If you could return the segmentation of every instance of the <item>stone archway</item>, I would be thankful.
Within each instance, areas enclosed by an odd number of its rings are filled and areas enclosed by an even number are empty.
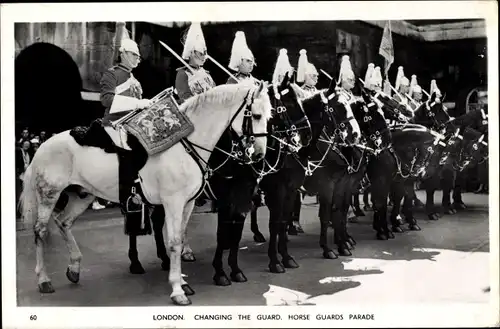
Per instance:
[[[46,130],[50,132],[59,132],[70,128],[76,125],[88,122],[90,113],[86,113],[84,103],[81,96],[82,84],[81,76],[77,65],[68,53],[54,44],[41,42],[32,44],[21,51],[15,60],[15,109],[16,123],[21,126],[15,128],[28,127],[33,131]]]

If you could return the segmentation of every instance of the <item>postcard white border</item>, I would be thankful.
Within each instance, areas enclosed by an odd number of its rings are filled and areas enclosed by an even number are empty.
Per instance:
[[[84,4],[78,3],[54,4],[1,4],[1,126],[2,156],[1,162],[2,198],[2,293],[3,323],[6,328],[20,328],[133,327],[306,327],[402,326],[406,327],[425,326],[489,326],[499,323],[499,266],[498,153],[492,150],[498,150],[498,110],[489,112],[490,177],[490,247],[491,299],[489,304],[433,304],[368,306],[344,305],[335,305],[335,313],[374,313],[377,320],[361,322],[349,321],[334,322],[313,320],[309,322],[291,321],[188,321],[167,323],[151,320],[154,314],[183,313],[188,320],[195,313],[214,314],[221,308],[192,306],[185,308],[168,307],[160,308],[147,307],[137,308],[120,307],[92,308],[16,307],[16,290],[15,249],[11,247],[16,245],[15,226],[14,160],[14,22],[127,21],[215,21],[284,20],[344,20],[359,19],[380,20],[466,18],[485,18],[487,23],[488,47],[488,87],[489,103],[492,109],[498,109],[498,5],[496,1],[412,1],[361,2],[304,2],[176,3],[103,3]],[[278,313],[282,314],[306,312],[313,314],[320,312],[332,313],[332,307],[299,307],[273,308],[264,307],[244,307],[244,312],[255,316],[259,313]],[[242,306],[224,308],[226,313],[241,312]],[[37,321],[29,321],[30,314],[37,314]],[[167,294],[164,301],[170,306],[170,300]]]

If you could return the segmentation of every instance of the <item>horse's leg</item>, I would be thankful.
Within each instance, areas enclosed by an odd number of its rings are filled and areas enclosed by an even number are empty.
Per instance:
[[[80,276],[80,266],[82,258],[81,252],[71,231],[71,228],[74,222],[88,207],[95,199],[94,195],[89,195],[84,198],[80,198],[76,193],[66,193],[68,201],[63,210],[54,218],[55,222],[59,229],[62,237],[66,243],[70,257],[70,263],[67,268],[66,275],[69,281],[73,283],[78,283]]]
[[[355,216],[365,216],[365,213],[361,210],[359,198],[360,194],[356,192],[352,194],[353,201],[352,204]]]
[[[453,209],[458,210],[466,209],[466,205],[464,203],[462,199],[462,186],[465,186],[465,177],[464,172],[456,172],[455,185],[453,189]]]
[[[36,190],[26,192],[33,192],[37,194],[34,197],[34,204],[31,204],[28,211],[32,211],[37,215],[34,226],[34,230],[36,249],[36,254],[37,264],[35,270],[38,277],[38,285],[40,293],[52,293],[55,291],[51,283],[51,281],[46,269],[44,258],[44,245],[48,243],[48,237],[49,233],[48,224],[53,212],[55,206],[61,194],[62,189],[51,185],[42,178],[37,182]],[[25,211],[23,211],[23,216],[27,215]]]
[[[165,213],[162,206],[155,206],[151,215],[152,225],[153,225],[154,237],[156,245],[157,251],[157,257],[162,261],[161,266],[163,270],[168,271],[170,268],[170,260],[168,256],[164,241],[163,232],[163,228],[165,224]]]
[[[419,231],[422,229],[418,225],[413,213],[414,206],[415,192],[414,184],[412,180],[408,180],[404,182],[404,192],[406,195],[403,206],[403,213],[409,226],[409,229],[413,231]]]
[[[194,253],[188,243],[187,227],[185,231],[184,229],[183,240],[183,248],[181,256],[182,261],[189,262],[195,262],[196,260]]]
[[[369,196],[371,192],[371,187],[368,187],[363,194],[363,198],[364,208],[362,208],[366,211],[372,210],[372,208],[369,201]]]
[[[454,181],[454,171],[449,169],[445,169],[447,170],[443,170],[442,193],[442,206],[444,214],[454,214],[451,203],[451,190],[453,189]]]
[[[133,234],[134,233],[129,233],[129,247],[128,256],[131,263],[129,269],[131,274],[143,274],[146,272],[145,271],[140,262],[138,258],[137,241],[137,235]]]
[[[248,281],[246,277],[238,265],[238,258],[239,244],[241,240],[243,230],[246,217],[246,214],[234,213],[232,215],[231,233],[233,233],[229,236],[230,240],[230,250],[228,260],[228,264],[231,269],[230,277],[232,281],[237,282],[244,282]]]
[[[388,198],[390,187],[390,181],[384,181],[380,180],[372,183],[372,200],[374,212],[373,223],[373,227],[376,232],[376,236],[378,240],[386,240],[390,237],[388,237],[389,228],[388,230],[387,215]]]
[[[337,259],[338,255],[329,247],[328,242],[328,229],[331,224],[332,214],[331,197],[331,193],[328,197],[322,193],[318,194],[320,201],[319,220],[320,218],[320,235],[319,244],[323,251],[323,257],[327,259]]]
[[[404,231],[401,227],[401,223],[398,217],[401,211],[401,202],[404,197],[404,203],[408,202],[408,196],[405,196],[404,187],[404,182],[396,180],[392,182],[391,188],[391,192],[393,195],[393,205],[392,210],[390,215],[390,219],[392,228],[392,232],[398,233],[402,233]]]
[[[182,238],[181,243],[181,250],[182,250],[186,250],[186,245],[189,250],[191,249],[187,244],[186,240],[187,236],[187,228],[189,220],[194,208],[195,204],[195,200],[190,200],[192,201],[187,202],[182,213],[181,230],[181,234]],[[193,289],[190,286],[184,279],[181,271],[180,279],[181,287],[184,292],[186,296],[194,295],[195,293]],[[172,267],[170,267],[170,274],[172,271]],[[181,261],[182,259],[182,251],[181,252]],[[193,254],[193,261],[195,260]],[[179,269],[180,272],[180,266]],[[168,255],[167,258],[168,260]]]
[[[225,272],[223,268],[223,251],[229,249],[231,234],[231,227],[232,225],[231,220],[231,216],[229,207],[226,202],[221,202],[218,208],[217,225],[217,231],[216,235],[217,239],[217,245],[213,260],[212,265],[215,271],[213,278],[214,284],[220,286],[227,286],[232,284]]]
[[[438,184],[440,177],[437,175],[423,182],[426,192],[426,211],[427,215],[430,220],[438,220],[439,218],[434,201],[434,194],[437,187],[436,185]]]
[[[167,251],[169,254],[170,262],[169,281],[172,287],[172,293],[170,296],[173,302],[178,305],[189,305],[191,302],[184,292],[183,285],[187,285],[182,277],[181,266],[181,256],[183,243],[183,239],[189,218],[190,215],[194,206],[194,201],[188,202],[186,205],[184,198],[172,196],[167,202],[163,201],[163,205],[165,213],[165,223],[164,230],[166,230],[165,234],[167,238]]]
[[[257,217],[258,208],[254,203],[251,209],[251,231],[252,231],[254,235],[253,237],[254,241],[258,243],[262,243],[266,242],[266,240],[262,233],[260,231],[258,226]]]
[[[288,253],[287,242],[287,225],[288,221],[285,220],[288,218],[292,218],[292,214],[297,211],[297,200],[298,198],[299,214],[300,217],[300,209],[301,203],[300,196],[300,192],[296,191],[288,191],[285,197],[285,200],[283,205],[281,217],[283,219],[279,222],[278,235],[278,251],[282,258],[282,263],[285,268],[298,268],[299,266],[292,256]]]
[[[297,191],[295,199],[293,205],[293,210],[291,218],[292,219],[292,223],[295,228],[297,233],[304,233],[304,231],[301,225],[300,224],[300,217],[302,202],[302,193],[299,191]]]
[[[282,214],[283,210],[285,193],[284,188],[281,184],[278,184],[277,188],[273,190],[265,191],[266,197],[272,199],[268,201],[266,200],[270,215],[269,220],[269,226],[270,238],[268,247],[269,267],[271,273],[284,273],[285,271],[283,264],[278,258],[277,248],[278,238],[280,227],[286,225],[285,219],[282,218]],[[283,220],[283,225],[280,224]]]

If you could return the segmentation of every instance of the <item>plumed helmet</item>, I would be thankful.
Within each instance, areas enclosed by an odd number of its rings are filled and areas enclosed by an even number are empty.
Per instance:
[[[340,68],[338,84],[342,81],[346,80],[348,78],[352,78],[355,76],[351,66],[350,59],[348,55],[344,55],[342,58]]]
[[[128,51],[140,56],[140,54],[138,46],[136,42],[128,38],[125,38],[121,40],[121,47],[120,45],[119,51],[122,52]]]
[[[435,79],[433,79],[432,81],[431,79],[430,94],[431,95],[435,92],[436,94],[441,95],[441,93],[438,87]]]
[[[289,58],[287,54],[287,50],[283,48],[284,49],[280,49],[279,55],[276,63],[272,82],[275,83],[280,83],[287,72],[289,72],[290,77],[294,70],[290,63]]]
[[[232,47],[230,61],[228,67],[236,72],[243,59],[249,59],[253,61],[254,59],[253,53],[252,53],[247,44],[246,39],[245,32],[241,31],[236,32]]]
[[[192,22],[187,33],[184,43],[184,46],[182,54],[182,58],[188,61],[193,51],[198,51],[205,54],[207,50],[204,36],[202,30],[200,22]]]
[[[408,86],[410,85],[410,81],[408,79],[405,75],[403,66],[399,66],[395,84],[395,89],[399,91],[400,90],[400,86]]]
[[[368,66],[365,76],[364,83],[364,87],[368,87],[371,81],[371,78],[374,72],[375,68],[374,64],[372,63],[371,62]]]
[[[299,53],[300,53],[297,70],[297,82],[302,82],[305,80],[305,76],[309,74],[318,74],[318,73],[315,66],[311,63],[309,63],[307,56],[307,52],[305,49],[301,49]]]

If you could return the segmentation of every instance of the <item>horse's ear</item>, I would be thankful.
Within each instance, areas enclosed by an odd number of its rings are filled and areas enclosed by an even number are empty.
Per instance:
[[[260,80],[258,88],[255,94],[255,98],[259,98],[261,93],[263,90],[266,84],[265,81],[261,80]]]
[[[336,86],[335,80],[333,78],[330,82],[328,89],[328,94],[330,94],[334,93]]]
[[[288,70],[285,74],[285,75],[281,84],[281,85],[283,88],[287,86],[290,83],[291,79],[291,75],[293,75],[293,73],[290,73]]]

